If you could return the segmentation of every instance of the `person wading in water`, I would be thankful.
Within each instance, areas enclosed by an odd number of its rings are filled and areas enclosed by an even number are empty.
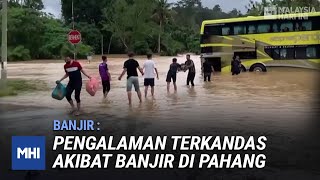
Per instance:
[[[102,62],[103,63],[99,64],[99,72],[101,79],[101,81],[103,89],[103,94],[104,98],[106,98],[110,90],[110,85],[111,77],[108,67],[107,62],[107,58],[106,56],[102,56]]]
[[[177,76],[177,72],[181,69],[181,65],[177,63],[177,59],[175,58],[173,58],[168,71],[166,80],[167,84],[167,92],[170,92],[170,85],[172,79],[172,81],[174,86],[174,90],[176,93],[177,89],[176,80]]]
[[[231,62],[231,69],[232,75],[239,75],[241,71],[241,62],[239,56],[234,56],[232,61]]]
[[[84,70],[80,64],[80,63],[75,60],[70,58],[70,56],[67,56],[65,59],[66,64],[64,66],[65,75],[59,80],[56,81],[57,85],[58,84],[62,81],[68,77],[69,77],[69,82],[66,88],[67,89],[66,98],[69,103],[70,104],[72,109],[71,113],[75,113],[76,116],[80,115],[80,106],[81,108],[80,102],[81,104],[80,96],[82,85],[82,78],[81,73],[88,77],[90,80],[91,78]],[[75,99],[77,103],[77,108],[76,110],[72,99],[71,96],[74,90],[75,92]]]
[[[190,82],[193,88],[194,85],[195,73],[196,73],[195,68],[195,66],[193,60],[190,59],[190,55],[189,54],[187,55],[186,56],[187,61],[185,63],[187,71],[188,70],[187,81],[187,85],[188,87]]]
[[[118,79],[119,80],[121,80],[125,73],[127,73],[127,93],[129,104],[130,106],[132,103],[132,95],[131,90],[132,92],[132,87],[133,85],[138,96],[140,103],[142,102],[141,93],[139,85],[138,74],[137,69],[139,70],[143,77],[144,74],[142,69],[139,65],[138,60],[137,62],[134,58],[133,59],[134,55],[131,51],[128,55],[129,57],[129,59],[124,63],[123,70],[121,74]]]
[[[207,79],[209,83],[211,80],[211,75],[214,71],[214,69],[212,65],[207,58],[203,64],[203,70],[204,80],[206,83]]]

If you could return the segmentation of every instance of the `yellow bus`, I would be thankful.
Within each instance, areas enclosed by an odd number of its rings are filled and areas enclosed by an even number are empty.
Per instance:
[[[293,67],[319,69],[320,61],[320,12],[312,12],[314,13],[296,14],[291,14],[284,16],[277,15],[267,16],[252,16],[226,19],[210,20],[203,21],[200,34],[201,34],[201,60],[208,59],[212,64],[215,70],[219,72],[230,72],[231,67],[230,63],[233,56],[239,56],[242,62],[242,71],[259,71],[266,72],[269,67]]]

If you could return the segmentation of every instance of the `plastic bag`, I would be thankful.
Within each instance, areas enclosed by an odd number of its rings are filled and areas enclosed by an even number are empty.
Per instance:
[[[92,96],[94,96],[96,93],[98,89],[99,85],[99,81],[97,79],[93,78],[91,78],[86,84],[86,91]]]
[[[67,92],[66,87],[64,84],[59,83],[55,88],[52,93],[52,98],[59,100],[62,100],[66,95],[66,90]]]

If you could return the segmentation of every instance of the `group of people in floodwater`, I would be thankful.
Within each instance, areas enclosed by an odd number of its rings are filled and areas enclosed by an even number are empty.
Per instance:
[[[130,106],[132,103],[132,88],[133,86],[139,98],[140,104],[142,101],[142,97],[139,85],[138,74],[138,70],[144,78],[144,87],[145,85],[144,94],[146,99],[148,92],[148,88],[151,87],[151,94],[154,99],[154,94],[155,78],[159,79],[159,74],[155,62],[152,58],[152,54],[147,54],[147,60],[143,64],[143,66],[140,66],[137,60],[134,59],[134,53],[128,53],[128,60],[124,61],[123,70],[117,80],[121,80],[124,75],[127,74],[127,80],[126,87],[129,104]],[[61,79],[56,81],[57,85],[58,84],[69,76],[69,81],[66,88],[67,89],[66,98],[70,105],[72,109],[71,113],[75,115],[80,115],[80,111],[81,105],[80,95],[82,87],[82,73],[91,80],[91,77],[82,67],[80,63],[75,60],[70,58],[72,56],[67,56],[65,59],[65,63],[64,68],[65,74]],[[170,86],[171,82],[173,83],[174,91],[177,92],[176,78],[177,80],[177,72],[180,71],[188,72],[186,83],[188,87],[190,83],[193,88],[196,71],[194,63],[191,59],[189,53],[186,57],[186,60],[184,64],[177,63],[177,59],[173,58],[168,70],[166,79],[167,85],[167,91],[170,92]],[[102,61],[98,67],[99,72],[103,89],[103,94],[104,98],[106,98],[111,88],[110,87],[111,76],[109,70],[106,56],[102,56]],[[211,81],[211,74],[215,71],[212,65],[207,58],[202,67],[202,71],[204,75],[204,81]],[[231,62],[231,67],[232,75],[236,75],[240,74],[241,68],[241,63],[239,56],[235,56]],[[74,90],[75,94],[76,106],[75,106],[71,96]]]

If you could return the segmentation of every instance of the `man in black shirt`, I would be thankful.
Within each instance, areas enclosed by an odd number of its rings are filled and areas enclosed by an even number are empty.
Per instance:
[[[209,61],[207,58],[203,64],[203,65],[204,81],[206,82],[208,78],[208,82],[212,81],[211,80],[211,74],[214,70],[212,65]]]
[[[175,93],[177,90],[176,79],[178,70],[182,69],[181,68],[181,65],[177,63],[177,59],[173,57],[172,64],[170,64],[169,71],[168,71],[166,80],[167,84],[167,92],[169,92],[170,88],[171,79],[172,79],[174,87]]]
[[[241,71],[241,62],[239,56],[234,56],[232,61],[231,62],[231,69],[232,75],[239,75]]]
[[[118,79],[121,80],[121,79],[126,72],[127,72],[127,92],[129,103],[130,106],[132,101],[131,102],[132,93],[131,95],[132,86],[134,86],[135,90],[136,91],[140,101],[140,103],[142,102],[140,89],[139,86],[138,74],[137,70],[138,68],[142,75],[144,75],[142,68],[140,68],[139,63],[134,59],[133,58],[134,54],[132,53],[130,53],[128,54],[129,58],[124,64],[123,71],[121,74]]]
[[[185,63],[186,67],[187,70],[188,68],[187,84],[188,87],[190,82],[191,82],[191,85],[194,86],[195,72],[196,74],[194,62],[190,59],[190,55],[189,54],[186,56],[187,60]]]

